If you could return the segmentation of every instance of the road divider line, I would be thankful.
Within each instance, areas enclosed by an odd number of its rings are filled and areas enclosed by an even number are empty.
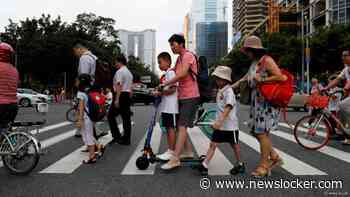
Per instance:
[[[284,161],[284,165],[280,166],[284,169],[292,174],[297,176],[302,175],[327,175],[326,173],[308,164],[303,162],[288,154],[276,148],[274,148],[276,151]],[[252,148],[256,151],[260,153],[260,147],[256,139],[242,131],[240,133],[240,140],[245,144]],[[272,134],[275,132],[271,132]]]
[[[343,151],[337,149],[329,146],[325,146],[318,150],[317,151],[332,157],[345,162],[350,163],[350,153]],[[289,141],[296,143],[295,139],[294,141],[294,136],[281,131],[274,131],[270,133]],[[312,144],[316,146],[319,144],[306,139],[304,139],[302,140],[306,142]]]
[[[137,158],[141,156],[142,152],[141,151],[144,147],[145,140],[147,136],[147,132],[145,135],[140,141],[136,149],[125,166],[121,174],[124,175],[153,175],[155,172],[155,168],[156,164],[152,164],[145,170],[139,170],[136,166],[136,162]],[[160,128],[159,124],[158,122],[154,128],[152,135],[151,146],[154,153],[156,155],[159,151],[160,144],[162,136],[162,132]]]
[[[217,148],[213,157],[208,167],[208,174],[211,175],[230,175],[229,171],[234,167],[231,163],[219,149]],[[209,139],[201,130],[201,129],[197,127],[193,127],[188,133],[189,137],[190,138],[195,149],[198,155],[206,155],[208,149],[211,141]]]

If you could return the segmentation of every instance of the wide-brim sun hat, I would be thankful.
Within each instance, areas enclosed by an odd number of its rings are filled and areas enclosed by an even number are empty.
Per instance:
[[[215,76],[222,79],[226,80],[230,82],[232,82],[231,75],[232,71],[231,68],[230,68],[226,66],[217,66],[212,74],[212,76]]]
[[[245,38],[243,46],[241,49],[241,52],[246,52],[246,49],[250,48],[253,49],[261,50],[265,50],[267,49],[262,46],[262,44],[261,39],[259,37],[255,36],[250,36],[246,38]]]

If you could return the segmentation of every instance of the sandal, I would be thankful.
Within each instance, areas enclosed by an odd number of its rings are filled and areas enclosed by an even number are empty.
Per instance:
[[[83,160],[83,164],[95,164],[97,161],[96,157],[92,157],[94,158],[90,158],[87,160]]]
[[[81,150],[81,152],[86,153],[90,151],[87,149],[83,149],[85,150]]]
[[[277,155],[277,157],[273,158],[274,157],[270,157],[269,162],[269,168],[271,169],[273,168],[282,166],[284,163],[283,159],[279,157],[281,156]]]
[[[101,147],[98,153],[97,154],[98,158],[102,158],[104,154],[106,147],[102,145],[101,146]]]
[[[262,165],[258,166],[251,174],[253,177],[257,178],[261,178],[271,176],[271,169],[269,169],[269,168]]]

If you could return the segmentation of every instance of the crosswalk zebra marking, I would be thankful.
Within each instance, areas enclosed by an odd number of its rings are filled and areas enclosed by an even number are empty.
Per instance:
[[[290,129],[294,131],[295,125],[293,125],[293,128],[289,128],[291,127],[287,124],[285,123],[279,123],[279,126],[286,127],[284,128]],[[318,132],[315,134],[321,137],[325,137],[328,135],[324,132]],[[308,129],[307,128],[299,127],[299,130],[305,133],[308,133]]]
[[[234,167],[231,163],[219,149],[216,149],[215,154],[210,163],[208,167],[208,174],[211,175],[230,175],[229,171]],[[196,151],[198,155],[206,155],[210,142],[209,138],[197,127],[193,127],[188,133],[188,134]]]
[[[141,156],[142,152],[141,151],[144,147],[145,140],[147,136],[147,132],[145,135],[140,141],[136,149],[125,166],[121,174],[124,175],[153,175],[155,172],[155,164],[149,166],[148,169],[144,170],[139,170],[136,166],[136,162],[137,158]],[[162,136],[162,132],[160,128],[159,124],[158,122],[154,128],[152,135],[151,146],[154,153],[155,154],[157,154],[159,150],[161,140]]]
[[[345,162],[350,163],[350,153],[343,151],[337,149],[329,146],[325,146],[318,150],[316,150],[322,153],[337,159],[341,160]],[[294,136],[281,131],[274,131],[270,133],[289,141],[296,143],[295,139],[294,141]],[[314,145],[318,145],[318,144],[312,141],[306,139],[302,139],[306,142]]]
[[[294,175],[327,175],[326,173],[308,164],[307,164],[276,148],[275,149],[276,151],[284,161],[284,165],[280,166],[284,169]],[[241,131],[240,134],[240,140],[245,144],[252,148],[256,151],[260,153],[260,148],[258,143],[256,139],[253,137]]]
[[[56,136],[50,138],[46,140],[44,140],[40,142],[42,147],[40,148],[44,149],[54,145],[62,141],[74,136],[76,131],[75,129],[73,130],[68,131]],[[3,167],[3,163],[0,159],[0,168]]]
[[[77,149],[73,152],[69,154],[53,164],[43,170],[39,172],[44,174],[49,173],[49,174],[53,173],[62,174],[70,174],[72,173],[78,168],[82,165],[82,161],[87,158],[87,154],[80,152],[86,148],[86,146],[81,146],[81,147]],[[109,134],[100,138],[99,141],[101,144],[105,145],[107,144],[113,139],[110,133]]]

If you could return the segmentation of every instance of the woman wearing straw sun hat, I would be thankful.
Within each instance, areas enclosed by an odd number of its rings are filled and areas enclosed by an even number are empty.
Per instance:
[[[248,81],[249,86],[252,88],[250,117],[251,121],[249,125],[252,133],[256,138],[260,144],[260,150],[261,158],[258,166],[252,173],[253,176],[258,177],[262,177],[270,175],[271,169],[282,164],[282,160],[279,156],[277,152],[273,149],[271,140],[269,136],[269,132],[277,129],[279,120],[279,109],[274,107],[268,102],[264,98],[259,91],[258,86],[261,83],[283,81],[287,79],[283,76],[278,66],[272,58],[268,56],[266,50],[262,45],[260,38],[256,36],[249,36],[244,41],[244,45],[241,50],[245,54],[251,59],[252,63],[247,74],[233,85],[234,88],[238,87],[240,82],[244,81]]]

